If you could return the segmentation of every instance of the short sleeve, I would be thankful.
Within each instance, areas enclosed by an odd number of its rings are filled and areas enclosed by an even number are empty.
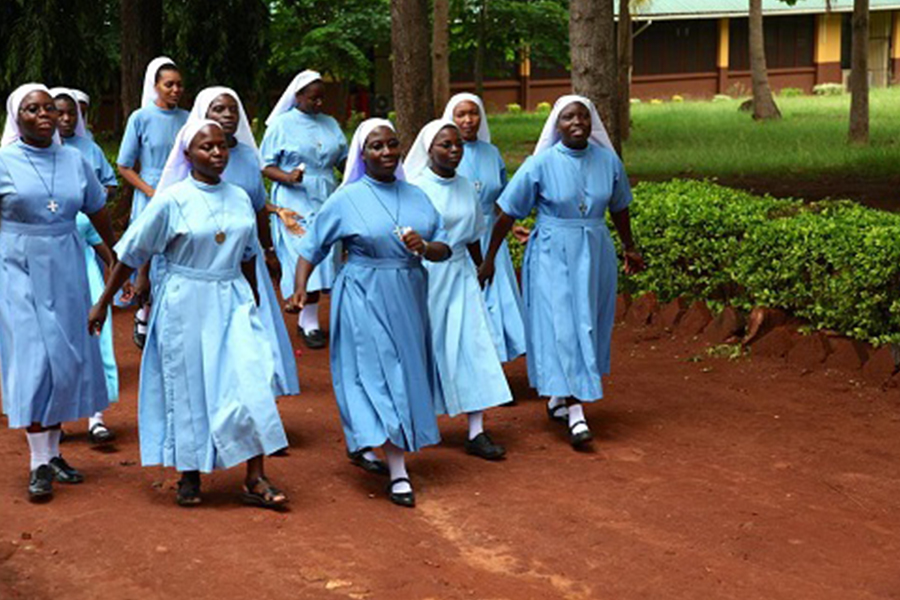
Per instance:
[[[528,158],[505,187],[497,202],[501,210],[508,215],[516,219],[522,219],[530,214],[537,200],[538,190],[538,183],[535,171],[537,170],[538,164],[536,158]]]
[[[264,166],[278,166],[282,149],[281,149],[279,130],[280,132],[280,119],[274,122],[265,132],[260,148],[260,153]]]
[[[253,260],[258,252],[258,245],[255,235],[248,238],[248,242],[243,249],[241,261],[245,263]]]
[[[93,145],[93,152],[95,156],[95,163],[97,166],[97,175],[101,184],[105,187],[118,187],[118,182],[115,173],[99,145],[95,143]]]
[[[325,202],[308,227],[300,242],[298,249],[300,256],[315,265],[325,259],[333,245],[343,237],[345,222],[344,207],[349,200],[344,193],[339,193],[332,196]]]
[[[633,198],[629,180],[624,168],[623,164],[619,158],[615,156],[614,160],[615,170],[612,195],[609,204],[609,209],[611,213],[615,213],[620,212],[628,208],[631,203]]]
[[[82,163],[82,170],[85,181],[83,202],[81,211],[89,215],[93,214],[104,208],[106,201],[107,193],[106,189],[97,178],[89,162],[79,152],[78,155]]]
[[[138,160],[140,155],[140,126],[139,111],[135,111],[130,116],[127,122],[125,132],[119,149],[119,153],[117,159],[117,164],[129,168],[133,168]]]
[[[497,168],[499,172],[499,180],[502,188],[506,185],[508,181],[508,177],[506,168],[505,163],[499,150],[494,146],[495,152],[495,159],[497,164]]]
[[[175,200],[166,190],[149,203],[134,222],[130,225],[116,245],[115,250],[121,262],[133,268],[137,268],[143,265],[155,254],[162,254],[165,250],[169,240],[169,223],[172,204]]]
[[[468,190],[467,196],[471,197],[471,202],[473,206],[474,216],[473,225],[465,243],[471,244],[479,241],[484,234],[486,229],[486,225],[482,208],[478,196],[473,185],[467,181],[466,186]]]
[[[76,226],[79,234],[89,246],[95,246],[103,243],[102,238],[101,238],[91,222],[88,216],[83,213],[79,212],[76,217]]]
[[[253,189],[248,191],[254,212],[257,213],[265,208],[267,198],[265,186],[261,175],[258,175],[255,179],[256,184]]]
[[[426,203],[428,208],[432,214],[432,226],[427,236],[423,236],[427,242],[436,242],[445,244],[449,247],[451,245],[449,239],[449,234],[446,229],[443,217],[440,213],[426,197]],[[420,192],[425,196],[424,192]]]
[[[337,141],[338,139],[339,149],[337,161],[339,163],[346,160],[348,156],[348,144],[346,138],[337,121],[334,121],[334,128]]]

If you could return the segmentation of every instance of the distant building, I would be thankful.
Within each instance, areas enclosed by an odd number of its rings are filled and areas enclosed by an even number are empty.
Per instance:
[[[748,0],[651,0],[647,7],[634,16],[634,65],[632,77],[632,96],[641,99],[668,98],[676,94],[689,98],[708,98],[718,94],[744,95],[750,92],[750,72],[748,46]],[[779,0],[763,0],[766,53],[770,84],[776,90],[788,87],[810,91],[819,83],[845,83],[849,73],[852,0],[833,0],[827,12],[825,0],[799,0],[793,7]],[[508,73],[486,78],[484,85],[485,101],[492,109],[501,109],[512,102],[530,110],[541,101],[550,101],[572,89],[569,74],[565,67],[535,69],[527,58],[516,65],[509,65]],[[900,81],[900,0],[870,0],[870,20],[869,63],[871,84],[877,88]],[[452,85],[453,92],[475,89],[470,74],[456,73]]]

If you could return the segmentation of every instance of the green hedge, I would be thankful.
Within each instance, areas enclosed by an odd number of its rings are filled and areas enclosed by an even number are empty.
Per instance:
[[[631,207],[634,236],[648,264],[648,270],[638,276],[620,279],[620,290],[636,294],[654,292],[663,303],[679,297],[705,300],[716,306],[731,304],[745,310],[757,306],[778,307],[809,321],[814,328],[836,330],[842,334],[878,345],[900,341],[900,215],[869,209],[847,201],[830,201],[808,204],[795,200],[756,196],[707,182],[676,180],[664,183],[642,183],[634,188],[635,200]],[[510,246],[515,259],[520,259],[522,247],[514,241]]]

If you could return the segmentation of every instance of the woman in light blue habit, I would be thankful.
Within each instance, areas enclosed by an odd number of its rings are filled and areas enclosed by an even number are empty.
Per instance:
[[[488,314],[474,266],[482,261],[480,242],[485,224],[476,190],[472,183],[455,171],[463,156],[463,141],[458,127],[450,120],[436,120],[423,127],[403,164],[410,182],[423,190],[443,218],[452,252],[451,259],[438,263],[425,263],[428,274],[428,301],[432,342],[441,385],[442,395],[436,404],[438,414],[457,415],[464,412],[468,419],[468,436],[465,448],[468,453],[489,460],[499,460],[505,456],[505,449],[493,441],[484,429],[484,410],[510,401],[512,397],[492,336]]]
[[[531,385],[550,399],[547,409],[551,418],[568,423],[571,444],[578,449],[593,439],[583,412],[582,402],[592,402],[603,397],[601,377],[610,372],[610,348],[617,289],[617,259],[605,218],[609,211],[624,248],[625,273],[635,273],[645,266],[632,238],[628,208],[632,198],[628,178],[591,101],[579,96],[565,96],[558,99],[546,123],[533,156],[522,165],[497,201],[501,211],[492,233],[490,246],[480,269],[480,277],[489,281],[494,272],[494,263],[501,244],[516,219],[524,218],[537,208],[537,223],[529,240],[523,265],[523,292],[526,310],[528,372]]]
[[[287,503],[287,496],[271,484],[264,473],[264,457],[288,445],[271,386],[273,371],[272,354],[256,309],[254,255],[257,249],[255,212],[245,191],[220,179],[228,161],[228,145],[222,129],[215,121],[201,120],[189,123],[180,131],[165,169],[158,193],[115,247],[121,258],[101,298],[90,311],[89,327],[99,329],[115,292],[134,270],[161,253],[166,257],[166,270],[156,289],[141,368],[139,396],[139,425],[142,464],[171,466],[182,473],[177,496],[178,504],[188,506],[200,503],[200,473],[247,463],[243,502],[275,509]]]
[[[428,325],[427,276],[422,261],[442,261],[451,256],[441,218],[423,191],[407,183],[400,163],[399,141],[389,120],[370,119],[362,123],[353,136],[343,185],[324,205],[302,241],[296,276],[296,289],[288,304],[288,311],[302,310],[308,296],[307,284],[314,267],[326,259],[335,244],[342,240],[349,256],[336,281],[331,300],[331,368],[334,389],[349,452],[359,466],[376,472],[379,462],[371,448],[384,447],[391,479],[387,492],[391,501],[402,506],[414,507],[415,501],[403,454],[440,442],[434,407],[440,400]]]
[[[281,291],[285,298],[293,294],[295,286],[294,276],[303,232],[310,229],[323,203],[335,190],[334,168],[342,170],[347,157],[347,142],[336,119],[323,113],[325,90],[320,74],[314,71],[307,70],[298,74],[285,91],[267,119],[267,128],[261,147],[264,175],[273,182],[272,193],[273,210],[281,218],[273,221],[272,235],[275,250],[282,266]],[[341,252],[339,245],[313,272],[308,282],[308,300],[298,319],[298,331],[307,346],[314,349],[323,348],[327,339],[321,330],[318,315],[319,292],[331,290],[338,269]]]

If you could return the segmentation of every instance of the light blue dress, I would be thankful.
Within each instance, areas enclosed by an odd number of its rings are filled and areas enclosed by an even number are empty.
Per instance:
[[[443,394],[435,406],[437,413],[452,415],[479,411],[508,402],[512,397],[492,336],[488,315],[474,265],[467,249],[467,244],[476,243],[481,239],[485,223],[475,188],[469,180],[462,176],[445,179],[427,169],[411,183],[423,189],[442,217],[452,251],[451,259],[437,263],[425,261],[424,265],[428,273],[428,302],[433,348]]]
[[[328,115],[313,115],[304,113],[298,109],[291,109],[278,117],[267,129],[260,150],[264,164],[289,172],[305,162],[306,168],[301,184],[291,186],[276,182],[272,186],[272,203],[290,209],[302,216],[300,224],[308,231],[324,202],[335,190],[334,167],[347,158],[347,141],[337,121]],[[301,236],[290,233],[278,217],[272,216],[272,236],[276,252],[282,265],[281,290],[284,298],[293,294],[295,270],[299,254]],[[308,291],[327,290],[332,287],[339,267],[340,246],[313,271],[308,283]]]
[[[79,235],[84,243],[84,253],[90,293],[91,303],[97,303],[105,287],[102,269],[94,246],[101,244],[102,240],[87,216],[83,213],[78,213],[76,220],[76,224]],[[112,311],[110,308],[99,337],[99,342],[109,400],[114,403],[119,397],[119,382],[117,365],[114,350],[112,324]]]
[[[155,189],[161,177],[163,169],[178,132],[188,119],[189,112],[181,108],[169,109],[160,108],[154,104],[134,111],[128,119],[123,139],[120,145],[117,164],[129,168],[134,168],[140,162],[140,178]],[[131,209],[130,222],[134,221],[148,204],[149,198],[141,191],[135,188]]]
[[[483,293],[488,311],[494,342],[502,362],[511,361],[526,352],[526,338],[523,314],[524,308],[518,282],[506,240],[504,240],[495,258],[495,275],[492,282],[484,287]],[[495,203],[506,185],[506,169],[499,150],[490,143],[478,140],[465,143],[463,158],[456,172],[472,181],[479,198],[485,226],[481,242],[482,254],[487,252],[493,227],[496,220]]]
[[[275,373],[275,395],[295,395],[300,393],[297,368],[292,345],[286,328],[279,301],[263,257],[257,246],[256,263],[257,283],[260,301],[258,309],[260,319],[266,331],[273,354]],[[266,200],[266,193],[258,161],[254,149],[240,143],[231,149],[228,164],[222,177],[226,181],[242,188],[250,197],[253,208],[257,213],[265,208]]]
[[[536,225],[528,243],[523,264],[523,289],[528,337],[528,373],[531,384],[541,395],[572,396],[584,402],[602,398],[601,376],[610,372],[610,345],[615,310],[617,279],[617,256],[605,221],[606,211],[617,212],[627,209],[632,199],[630,185],[622,163],[614,152],[591,142],[586,149],[574,150],[559,143],[526,161],[507,186],[497,202],[502,211],[516,219],[525,218],[536,205],[538,215]]]
[[[92,304],[97,302],[104,289],[105,285],[101,263],[93,247],[102,243],[102,240],[85,214],[79,212],[76,222],[78,232],[85,244],[85,257]],[[101,148],[89,137],[73,136],[62,139],[63,145],[76,148],[80,151],[91,166],[95,175],[104,187],[117,187],[117,179]],[[114,351],[112,325],[112,311],[109,310],[99,340],[110,403],[117,401],[119,396],[119,386],[118,371]]]
[[[257,247],[255,217],[249,197],[241,188],[225,182],[210,186],[189,177],[156,196],[115,247],[121,261],[135,269],[157,254],[165,254],[167,267],[152,307],[141,368],[139,396],[139,429],[142,464],[173,466],[179,471],[225,469],[259,455],[268,455],[288,445],[271,386],[274,373],[271,351],[250,286],[241,271],[241,262],[252,260]],[[223,244],[216,243],[215,236],[220,227],[227,234]]]
[[[434,407],[440,393],[430,340],[427,301],[427,274],[419,258],[409,253],[395,232],[396,227],[411,227],[426,240],[447,242],[441,218],[423,191],[405,182],[382,183],[365,176],[335,193],[324,205],[301,244],[300,255],[314,264],[321,263],[338,241],[343,241],[349,257],[336,280],[331,299],[331,365],[333,385],[348,448],[351,452],[367,447],[378,447],[389,441],[400,448],[411,451],[440,442]]]
[[[88,334],[86,317],[91,306],[83,247],[76,230],[76,217],[79,212],[94,213],[105,207],[106,191],[94,176],[88,163],[77,150],[56,145],[46,148],[37,148],[19,141],[0,149],[0,368],[4,409],[11,428],[23,428],[35,423],[50,426],[90,416],[107,408],[109,403],[98,340]]]

